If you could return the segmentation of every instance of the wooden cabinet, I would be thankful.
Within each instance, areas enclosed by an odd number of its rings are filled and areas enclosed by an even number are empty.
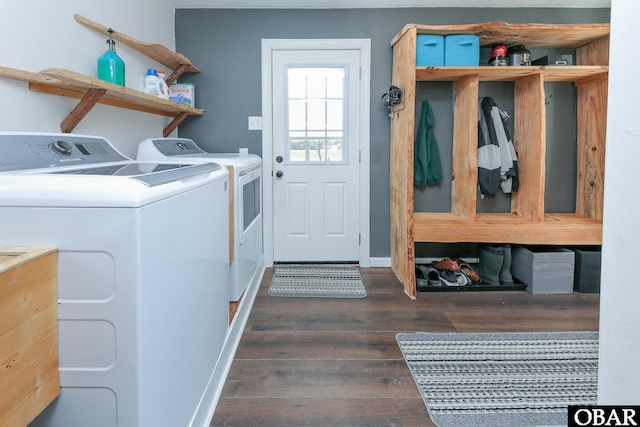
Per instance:
[[[163,135],[167,136],[189,115],[204,115],[203,111],[198,109],[168,101],[136,90],[106,82],[98,79],[68,70],[57,68],[49,68],[37,73],[0,66],[0,76],[28,82],[30,90],[40,92],[80,99],[80,101],[61,123],[61,131],[67,133],[72,131],[97,103],[172,117],[172,121],[163,131]],[[173,52],[161,45],[142,42],[115,30],[113,39],[127,45],[172,70],[171,74],[166,81],[169,86],[184,72],[200,72],[184,55]],[[104,35],[109,35],[107,27],[78,15],[74,15],[76,21]]]
[[[508,24],[501,21],[481,24],[445,26],[408,25],[392,40],[393,56],[392,84],[404,90],[405,108],[391,117],[391,249],[392,267],[410,297],[416,298],[415,261],[415,242],[474,242],[572,245],[601,245],[603,204],[605,137],[607,103],[609,24]],[[416,83],[422,81],[454,81],[451,211],[447,213],[414,212],[413,155],[416,101]],[[510,213],[477,213],[477,149],[479,84],[484,81],[513,81],[515,87],[514,130],[514,145],[518,155],[520,190],[512,194]],[[563,120],[546,116],[544,82],[573,82],[577,89],[577,161],[578,169],[575,213],[546,212],[544,204],[545,182],[546,120]],[[417,34],[475,34],[479,36],[481,46],[525,44],[529,48],[576,48],[576,66],[472,67],[419,67],[415,66]]]
[[[26,426],[48,405],[60,394],[60,387],[58,370],[57,287],[57,249],[49,247],[4,247],[0,248],[0,331],[0,359],[2,363],[0,379],[0,388],[2,395],[0,402],[0,426]]]

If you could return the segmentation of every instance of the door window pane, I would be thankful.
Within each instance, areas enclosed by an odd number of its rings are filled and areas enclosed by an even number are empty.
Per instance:
[[[346,163],[346,119],[345,115],[346,67],[296,67],[292,66],[287,68],[287,101],[286,105],[288,122],[286,127],[288,140],[286,145],[287,161],[294,162],[321,163],[325,162]]]

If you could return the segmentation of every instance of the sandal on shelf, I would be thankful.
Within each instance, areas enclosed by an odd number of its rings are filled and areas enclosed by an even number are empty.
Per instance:
[[[458,278],[462,275],[453,271],[445,270],[437,270],[439,277],[440,281],[446,286],[461,286]]]
[[[438,271],[429,265],[416,265],[416,282],[419,287],[438,287],[442,286]]]
[[[457,282],[458,282],[458,286],[465,286],[473,283],[472,282],[471,279],[460,270],[460,272],[456,272]]]

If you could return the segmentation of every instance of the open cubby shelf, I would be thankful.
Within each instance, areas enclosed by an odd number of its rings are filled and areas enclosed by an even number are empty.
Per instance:
[[[415,242],[457,243],[461,242],[572,245],[601,245],[608,74],[609,24],[508,24],[501,21],[477,24],[445,26],[408,25],[392,40],[393,56],[392,84],[404,90],[404,108],[391,117],[391,249],[392,267],[410,297],[416,298],[415,257]],[[414,212],[413,151],[416,110],[416,83],[423,81],[454,81],[451,204],[450,213]],[[477,128],[479,84],[486,81],[514,81],[514,145],[518,154],[520,190],[511,194],[510,213],[477,213]],[[491,67],[487,66],[459,67],[436,66],[415,67],[417,34],[477,34],[483,47],[495,44],[525,44],[529,47],[560,48],[576,48],[576,66],[560,66]],[[545,82],[571,82],[577,87],[577,174],[575,211],[571,213],[549,213],[545,211],[546,131],[547,120],[563,120],[563,117],[547,117],[545,105]]]

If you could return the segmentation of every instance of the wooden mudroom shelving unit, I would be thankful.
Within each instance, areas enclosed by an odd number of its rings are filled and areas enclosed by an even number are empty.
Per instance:
[[[415,242],[474,242],[572,245],[601,245],[603,204],[605,139],[608,77],[609,24],[509,24],[502,21],[469,25],[435,26],[409,24],[392,40],[393,56],[392,84],[404,90],[404,109],[394,114],[391,120],[391,249],[392,267],[410,297],[416,298]],[[450,213],[414,212],[413,148],[416,113],[416,84],[420,81],[454,81],[454,103],[451,208]],[[519,161],[520,190],[511,195],[511,213],[477,213],[477,128],[479,85],[483,81],[515,81],[514,142]],[[575,213],[547,213],[544,206],[546,137],[545,82],[573,82],[577,88],[577,105],[578,169]],[[529,48],[576,48],[576,66],[476,67],[417,67],[415,63],[416,53],[416,38],[417,34],[475,34],[479,36],[481,46],[525,44]]]
[[[97,103],[172,117],[174,118],[163,131],[163,135],[168,136],[188,115],[204,115],[203,111],[198,109],[168,101],[133,89],[113,84],[69,70],[57,68],[49,68],[37,73],[0,66],[0,76],[17,80],[29,82],[29,90],[80,99],[77,105],[62,122],[60,127],[62,132],[70,133]],[[166,79],[169,86],[184,72],[200,72],[184,55],[173,52],[161,45],[142,42],[124,34],[114,31],[113,38],[127,45],[172,70],[171,75]],[[107,27],[76,14],[74,17],[77,22],[105,35],[109,35]]]

